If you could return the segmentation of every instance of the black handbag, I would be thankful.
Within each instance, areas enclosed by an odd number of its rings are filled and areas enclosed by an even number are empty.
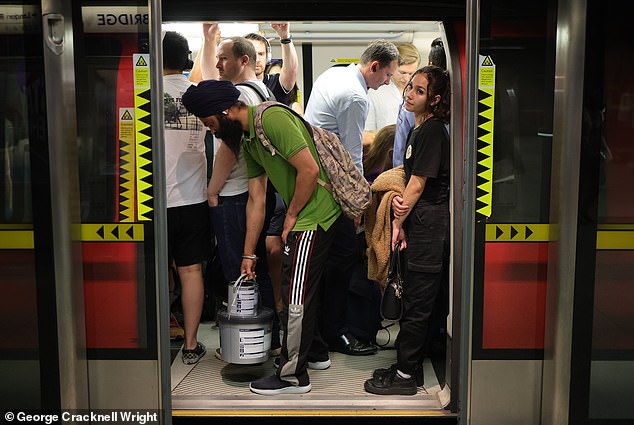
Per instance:
[[[402,298],[403,290],[403,276],[401,270],[401,248],[399,241],[391,255],[386,285],[381,301],[381,315],[383,319],[391,321],[399,321],[403,313],[403,302]]]

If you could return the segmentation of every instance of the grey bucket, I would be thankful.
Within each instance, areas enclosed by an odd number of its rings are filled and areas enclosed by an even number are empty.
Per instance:
[[[216,319],[220,330],[220,346],[221,356],[223,360],[229,363],[240,364],[252,364],[265,362],[269,357],[269,350],[271,345],[272,333],[272,326],[274,314],[272,310],[266,307],[261,307],[255,316],[241,316],[233,314],[229,314],[225,308],[221,308],[217,313]]]
[[[246,275],[242,275],[235,281],[230,283],[228,287],[228,300],[227,309],[230,315],[247,316],[255,316],[258,311],[259,294],[257,284],[255,280],[246,280]]]

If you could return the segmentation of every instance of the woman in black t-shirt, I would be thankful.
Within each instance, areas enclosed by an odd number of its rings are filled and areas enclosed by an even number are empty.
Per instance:
[[[395,197],[392,205],[395,218],[392,223],[392,249],[400,241],[406,261],[403,295],[404,310],[397,339],[397,363],[389,368],[375,370],[372,379],[365,381],[365,390],[371,393],[390,395],[413,395],[417,393],[417,386],[423,384],[421,366],[426,354],[426,341],[429,336],[429,323],[444,271],[443,264],[448,251],[449,227],[450,144],[448,133],[445,126],[449,119],[449,101],[450,93],[449,74],[437,66],[428,66],[414,72],[405,90],[405,108],[415,114],[416,126],[409,134],[404,156],[406,187],[402,197]]]

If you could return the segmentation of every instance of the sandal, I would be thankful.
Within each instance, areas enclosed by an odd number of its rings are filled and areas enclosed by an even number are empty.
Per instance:
[[[206,351],[205,347],[201,342],[197,342],[196,348],[189,350],[182,348],[182,360],[184,364],[190,365],[195,364],[205,355]]]

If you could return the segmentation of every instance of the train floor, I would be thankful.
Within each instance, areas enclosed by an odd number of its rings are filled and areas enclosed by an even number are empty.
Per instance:
[[[225,411],[235,415],[271,414],[302,415],[312,412],[316,415],[330,414],[341,415],[381,415],[451,416],[448,410],[442,409],[448,399],[447,388],[441,388],[434,368],[428,359],[424,364],[425,384],[415,396],[379,396],[364,392],[363,382],[371,376],[373,370],[395,364],[396,354],[393,343],[399,328],[397,323],[377,333],[377,343],[383,346],[376,354],[368,356],[350,356],[335,352],[330,352],[331,366],[328,370],[309,370],[312,389],[308,394],[299,395],[260,396],[249,391],[249,382],[269,375],[275,372],[272,357],[260,364],[248,365],[229,364],[215,357],[214,352],[219,345],[219,331],[214,322],[201,323],[197,338],[207,346],[207,354],[195,365],[183,365],[180,349],[183,341],[173,341],[171,375],[172,407],[174,415],[223,415]]]

